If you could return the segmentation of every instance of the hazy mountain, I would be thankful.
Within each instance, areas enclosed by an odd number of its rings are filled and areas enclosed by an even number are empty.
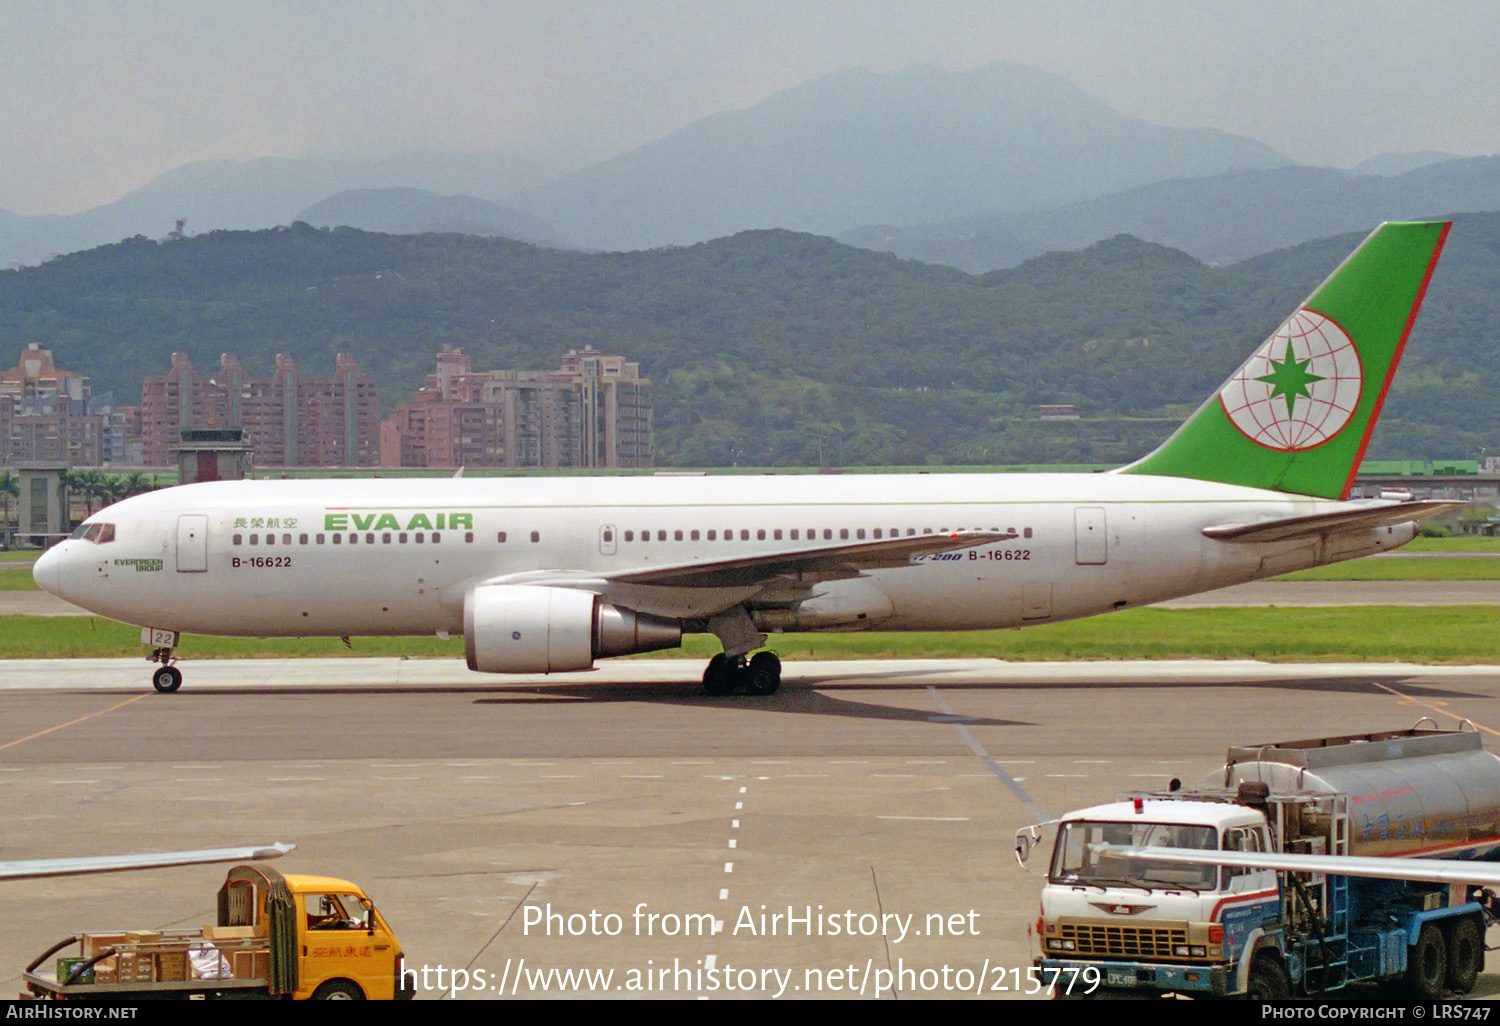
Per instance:
[[[1023,66],[999,63],[962,73],[919,67],[889,74],[853,69],[784,91],[749,109],[713,115],[626,154],[520,195],[514,205],[545,220],[582,245],[607,249],[632,249],[695,242],[749,228],[777,227],[830,234],[863,224],[932,222],[973,215],[1046,209],[1156,181],[1291,164],[1288,159],[1254,140],[1205,129],[1169,129],[1123,115],[1061,78]]]
[[[942,224],[901,228],[875,225],[839,235],[848,244],[960,268],[973,273],[1007,267],[1049,251],[1080,248],[1122,232],[1171,246],[1212,264],[1227,263],[1308,240],[1344,232],[1367,230],[1384,220],[1419,218],[1449,211],[1500,210],[1500,157],[1454,159],[1395,176],[1361,175],[1325,168],[1288,167],[1158,183],[1040,213],[968,219]]]
[[[342,226],[392,234],[453,233],[503,237],[550,246],[565,245],[547,224],[524,214],[472,196],[441,196],[416,188],[347,190],[323,200],[298,214],[296,219],[320,227]]]
[[[1432,150],[1424,150],[1405,153],[1388,153],[1376,155],[1358,163],[1349,169],[1351,173],[1391,176],[1403,174],[1419,168],[1448,161],[1465,159],[1464,155]]]
[[[112,203],[71,215],[0,216],[0,266],[36,262],[52,255],[89,248],[142,234],[154,238],[165,237],[179,219],[186,219],[189,234],[222,229],[263,228],[291,222],[300,211],[333,194],[350,189],[407,186],[499,198],[536,181],[536,172],[502,154],[420,154],[366,158],[333,156],[197,162],[174,169]]]

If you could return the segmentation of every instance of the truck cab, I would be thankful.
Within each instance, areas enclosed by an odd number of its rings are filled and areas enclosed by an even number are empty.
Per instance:
[[[338,879],[314,876],[286,876],[287,886],[294,899],[298,929],[298,986],[295,997],[392,999],[397,996],[401,985],[398,942],[376,907],[357,885]]]
[[[1144,798],[1080,809],[1060,821],[1036,929],[1040,966],[1045,972],[1089,962],[1099,967],[1103,988],[1137,987],[1144,983],[1160,988],[1223,994],[1233,985],[1234,954],[1269,915],[1274,918],[1282,898],[1274,870],[1238,870],[1207,865],[1187,865],[1112,855],[1110,847],[1150,847],[1205,850],[1266,851],[1271,843],[1266,817],[1257,811],[1232,803]]]

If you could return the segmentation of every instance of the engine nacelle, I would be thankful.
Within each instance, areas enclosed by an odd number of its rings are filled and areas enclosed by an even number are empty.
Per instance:
[[[573,589],[530,585],[492,585],[477,588],[467,596],[464,613],[466,661],[471,670],[496,673],[547,673],[592,669],[594,659],[676,647],[682,643],[680,622],[616,607],[590,592]]]

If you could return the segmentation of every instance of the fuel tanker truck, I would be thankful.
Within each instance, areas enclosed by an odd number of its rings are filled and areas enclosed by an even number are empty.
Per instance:
[[[1229,748],[1225,766],[1194,787],[1135,794],[1017,832],[1017,855],[1023,866],[1045,827],[1056,825],[1056,839],[1035,925],[1036,969],[1058,997],[1241,996],[1262,1000],[1327,994],[1359,982],[1390,982],[1412,997],[1428,999],[1471,991],[1481,971],[1495,894],[1479,885],[1499,883],[1500,831],[1500,760],[1484,750],[1475,729],[1441,730],[1425,719],[1410,729]]]

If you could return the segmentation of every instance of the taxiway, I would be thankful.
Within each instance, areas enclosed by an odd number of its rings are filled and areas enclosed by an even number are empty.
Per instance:
[[[1467,720],[1500,743],[1500,667],[1228,663],[1007,664],[987,659],[787,664],[783,691],[767,699],[704,697],[691,662],[619,660],[592,674],[512,681],[476,675],[447,660],[199,661],[179,694],[149,692],[141,660],[0,662],[0,850],[10,859],[282,840],[299,844],[282,869],[350,877],[371,893],[397,932],[414,969],[429,968],[421,998],[489,997],[554,995],[601,988],[612,996],[1024,997],[1039,882],[1017,868],[1010,850],[1016,828],[1070,808],[1213,771],[1228,744],[1407,726],[1427,715],[1446,728]],[[0,993],[14,993],[22,964],[73,930],[178,926],[210,921],[222,868],[204,867],[0,884]],[[556,972],[610,973],[567,985]],[[1500,974],[1482,979],[1479,995],[1500,993]]]

